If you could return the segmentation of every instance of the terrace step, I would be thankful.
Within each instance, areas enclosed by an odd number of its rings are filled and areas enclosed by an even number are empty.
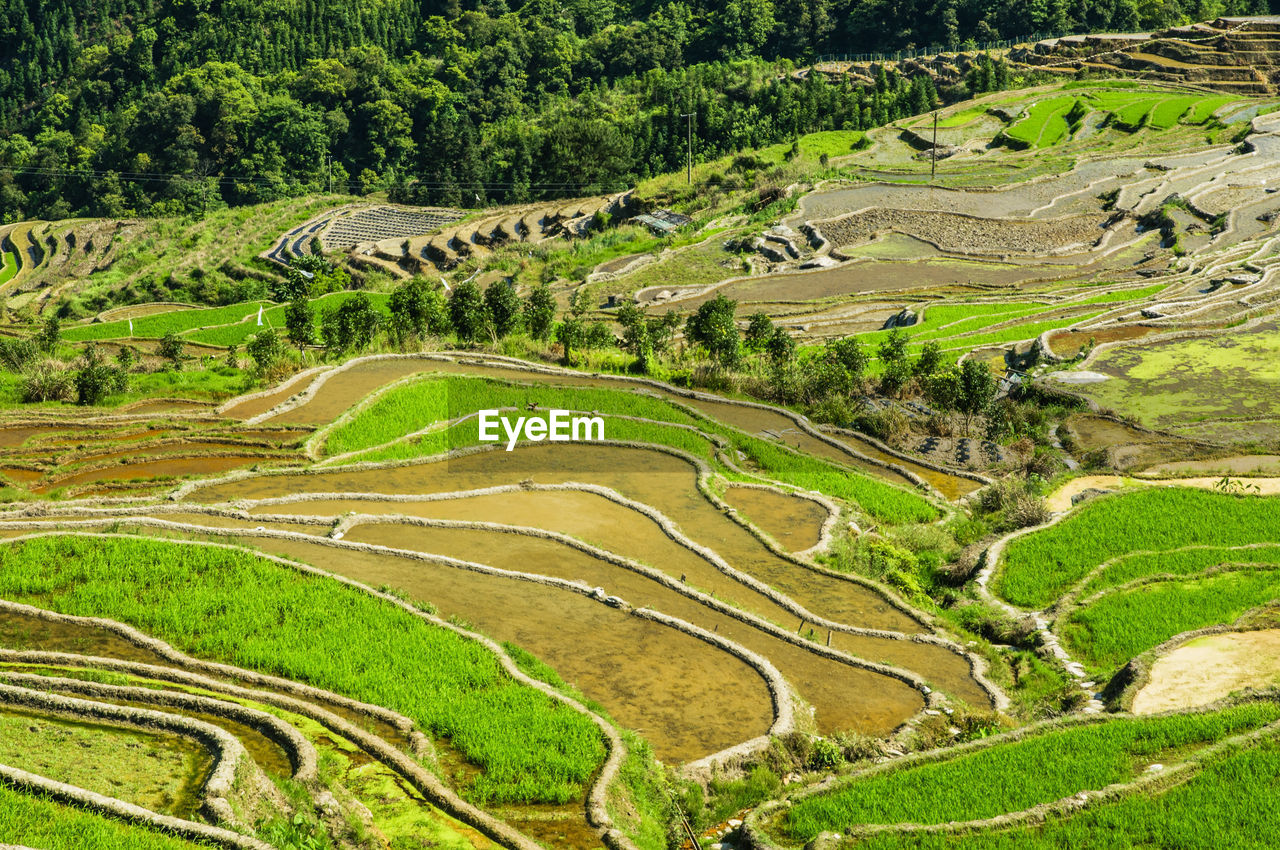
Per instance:
[[[372,271],[387,273],[397,279],[407,279],[412,276],[398,264],[372,254],[353,253],[348,256],[348,261],[355,266],[365,268]]]

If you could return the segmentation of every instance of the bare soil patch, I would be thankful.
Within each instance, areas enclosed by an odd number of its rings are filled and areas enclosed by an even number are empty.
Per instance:
[[[1105,215],[1078,215],[1049,221],[982,218],[948,212],[884,209],[877,208],[829,221],[817,222],[823,234],[836,247],[865,243],[879,233],[891,231],[924,240],[943,250],[966,254],[1023,254],[1060,253],[1069,246],[1089,247],[1097,243],[1104,234],[1103,227],[1109,217]]]
[[[1156,661],[1151,669],[1148,682],[1135,696],[1132,709],[1135,714],[1149,714],[1162,711],[1187,709],[1208,704],[1243,689],[1274,687],[1280,680],[1280,630],[1238,632],[1207,636],[1189,641]]]
[[[1213,474],[1248,476],[1255,475],[1280,475],[1280,455],[1238,455],[1227,457],[1199,460],[1176,461],[1160,464],[1145,471],[1154,475]]]

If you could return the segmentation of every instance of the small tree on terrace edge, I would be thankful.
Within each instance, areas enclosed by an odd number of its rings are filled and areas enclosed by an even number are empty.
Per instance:
[[[373,307],[367,295],[358,291],[337,308],[326,310],[321,321],[320,334],[327,352],[361,351],[369,346],[382,325],[382,317]]]
[[[571,365],[573,361],[572,354],[573,350],[582,346],[585,333],[584,322],[579,318],[570,314],[565,316],[561,322],[556,328],[555,335],[557,340],[563,346],[563,360],[566,365]]]
[[[556,302],[547,285],[543,284],[532,288],[524,304],[523,309],[525,324],[531,336],[537,340],[544,341],[550,338],[554,322],[556,307]]]
[[[449,301],[449,318],[459,340],[465,342],[475,341],[484,333],[487,322],[486,307],[484,298],[478,286],[473,281],[466,281],[456,286]]]
[[[285,320],[286,330],[289,340],[301,352],[305,347],[315,342],[315,313],[310,303],[304,296],[290,301],[285,310]]]
[[[912,377],[912,367],[907,355],[907,349],[911,336],[900,328],[893,328],[877,350],[884,369],[881,378],[881,391],[887,395],[894,395],[900,392]]]
[[[719,367],[727,369],[735,365],[741,358],[741,335],[734,319],[737,302],[719,293],[713,300],[703,303],[686,321],[685,334],[691,341],[704,347],[708,354]]]
[[[926,381],[926,398],[934,405],[948,412],[959,412],[964,418],[964,428],[966,436],[970,435],[972,419],[990,406],[997,392],[997,384],[987,364],[976,360],[966,360],[959,369],[952,368],[934,375]]]
[[[662,316],[652,318],[647,316],[644,309],[631,302],[627,302],[618,311],[617,318],[623,328],[622,348],[636,357],[636,369],[647,374],[651,370],[653,357],[667,351],[675,329],[680,325],[680,315],[675,311],[670,311]]]
[[[491,332],[497,340],[508,336],[518,328],[521,320],[521,303],[513,283],[508,279],[502,279],[491,284],[484,293],[484,303],[489,315]]]
[[[403,348],[412,337],[422,338],[429,334],[439,336],[446,334],[452,330],[447,303],[441,291],[422,278],[413,278],[400,286],[391,293],[388,302],[388,309],[390,314],[389,329],[397,345]]]
[[[52,353],[57,347],[61,339],[61,323],[57,316],[50,316],[46,320],[40,331],[32,338],[34,343],[45,352]]]
[[[765,313],[757,312],[751,316],[744,337],[745,344],[751,351],[759,352],[764,350],[773,336],[775,329],[773,323]]]
[[[182,365],[184,341],[173,332],[164,334],[158,345],[157,352],[159,356],[169,361],[175,370],[180,370]]]
[[[76,394],[76,404],[81,405],[96,405],[109,394],[128,390],[128,374],[124,369],[112,366],[104,361],[96,345],[91,343],[85,347],[82,357],[82,366],[76,373],[74,379]]]
[[[263,373],[271,367],[278,360],[282,353],[282,347],[278,335],[274,329],[266,328],[249,337],[246,343],[246,351],[253,361],[258,372]]]

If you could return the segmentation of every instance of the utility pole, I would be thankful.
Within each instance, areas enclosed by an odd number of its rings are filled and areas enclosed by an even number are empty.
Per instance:
[[[331,196],[332,192],[333,179],[332,172],[332,164],[333,160],[331,154],[326,154],[326,161],[328,177],[328,192]]]
[[[681,114],[680,117],[688,118],[687,155],[687,183],[692,184],[692,139],[693,133],[692,120],[695,115],[694,112]]]
[[[931,152],[931,183],[936,176],[936,168],[938,151],[937,146],[938,118],[938,111],[935,109],[933,113],[933,140]]]

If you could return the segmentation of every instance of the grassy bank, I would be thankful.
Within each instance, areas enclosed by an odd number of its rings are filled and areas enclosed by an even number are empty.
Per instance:
[[[1249,548],[1213,547],[1170,552],[1137,554],[1119,559],[1107,565],[1095,576],[1087,581],[1082,589],[1081,598],[1086,598],[1101,591],[1143,577],[1162,574],[1175,575],[1193,575],[1222,564],[1272,564],[1280,569],[1280,544]]]
[[[50,850],[191,850],[212,845],[192,842],[151,829],[122,822],[88,811],[84,811],[40,797],[29,795],[0,784],[0,839],[7,843]]]

